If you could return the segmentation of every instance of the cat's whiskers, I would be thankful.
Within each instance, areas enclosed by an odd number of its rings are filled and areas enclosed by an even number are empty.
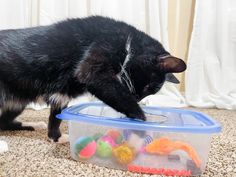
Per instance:
[[[122,65],[120,63],[121,69],[119,76],[119,79],[122,83],[122,79],[124,80],[129,89],[131,93],[135,93],[135,89],[133,85],[130,77],[126,70],[127,63],[129,62],[132,55],[131,46],[131,41],[132,39],[129,35],[126,43],[126,48],[127,54],[125,59]]]

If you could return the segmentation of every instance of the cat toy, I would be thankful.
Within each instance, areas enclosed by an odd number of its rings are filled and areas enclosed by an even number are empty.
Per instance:
[[[96,155],[100,156],[98,157],[106,158],[110,157],[112,154],[112,147],[110,143],[109,145],[109,143],[102,140],[98,140],[97,142],[97,146]]]
[[[152,168],[141,166],[132,165],[128,165],[128,171],[132,172],[148,174],[160,175],[173,176],[191,176],[192,174],[193,173],[189,170],[183,170],[185,169],[181,170],[173,169],[157,168]]]
[[[97,136],[93,135],[96,137],[100,137],[97,140],[97,149],[96,153],[99,157],[106,158],[110,157],[112,154],[112,148],[117,146],[123,141],[123,137],[119,131],[115,130],[109,130],[104,136],[100,134],[96,134]]]
[[[123,165],[130,164],[128,163],[132,162],[135,156],[135,150],[128,145],[129,144],[123,143],[125,144],[119,145],[120,146],[114,148],[113,150],[113,154],[117,161],[119,163]]]
[[[153,154],[167,155],[172,152],[176,150],[181,150],[185,151],[194,162],[198,168],[199,166],[200,168],[201,162],[196,152],[191,146],[186,143],[185,143],[178,141],[172,141],[167,138],[161,138],[155,140],[151,143],[146,146],[145,149],[146,152]]]
[[[118,144],[122,143],[123,139],[124,139],[122,135],[119,131],[115,130],[109,130],[106,134],[106,135],[111,137],[115,142],[117,144]]]
[[[81,137],[75,142],[74,146],[74,150],[75,152],[79,157],[81,159],[88,159],[90,158],[95,154],[97,145],[96,144],[96,143],[92,137]]]

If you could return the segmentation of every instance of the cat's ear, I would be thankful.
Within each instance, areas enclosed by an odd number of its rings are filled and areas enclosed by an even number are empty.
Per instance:
[[[162,71],[166,73],[177,73],[182,72],[186,70],[186,65],[184,61],[180,59],[173,56],[169,56],[171,55],[165,57],[159,58],[158,64],[158,68]]]
[[[178,84],[181,82],[171,73],[167,73],[165,76],[165,80],[172,83]]]

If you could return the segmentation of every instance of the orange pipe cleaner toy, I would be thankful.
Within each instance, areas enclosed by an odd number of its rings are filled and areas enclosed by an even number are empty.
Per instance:
[[[185,151],[194,162],[198,168],[199,166],[200,168],[201,162],[196,152],[191,146],[186,143],[185,143],[178,141],[172,141],[167,138],[161,138],[156,140],[155,140],[151,143],[146,146],[145,148],[146,152],[154,154],[166,155],[172,152],[173,151],[177,150],[181,150]]]

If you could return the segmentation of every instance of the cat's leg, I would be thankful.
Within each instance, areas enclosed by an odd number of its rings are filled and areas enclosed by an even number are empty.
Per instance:
[[[68,135],[66,134],[61,134],[60,129],[60,127],[59,129],[62,120],[56,118],[56,115],[61,113],[62,109],[66,108],[66,106],[63,106],[63,107],[53,104],[51,104],[51,108],[50,113],[48,127],[48,138],[53,141],[59,143],[67,143],[68,141]]]
[[[3,130],[28,130],[33,131],[39,129],[44,129],[46,128],[46,124],[43,122],[22,122],[15,120],[17,116],[21,114],[23,112],[24,108],[20,108],[22,109],[17,109],[7,110],[1,109],[0,120],[0,129]]]
[[[3,130],[33,130],[35,129],[31,126],[24,126],[23,123],[15,120],[16,117],[21,114],[24,109],[22,107],[21,109],[13,110],[7,110],[1,109],[0,122],[0,129]]]
[[[110,62],[106,55],[106,51],[98,46],[91,46],[89,50],[85,56],[86,58],[81,61],[78,65],[75,71],[75,75],[80,83],[82,83],[86,85],[88,91],[107,104],[116,110],[126,115],[131,118],[135,118],[139,119],[144,120],[146,119],[144,114],[142,110],[139,106],[135,98],[127,88],[122,85],[115,73],[113,67]]]
[[[1,107],[0,108],[0,130],[29,130],[31,131],[39,129],[46,129],[46,124],[43,122],[21,122],[16,120],[17,116],[18,116],[22,113],[26,106],[26,104],[20,104],[19,102],[9,101],[5,101],[7,102],[3,102]]]
[[[120,112],[125,114],[127,117],[139,119],[143,120],[147,120],[142,110],[139,106],[135,98],[134,97],[117,79],[113,77],[110,78],[102,79],[98,78],[94,81],[89,84],[88,85],[88,91],[95,95],[98,98],[111,107]],[[137,135],[133,135],[134,136],[139,139],[137,136],[142,137],[145,135],[145,131],[139,131],[133,130],[132,132]]]
[[[93,94],[102,101],[116,110],[122,113],[131,118],[135,118],[143,120],[145,120],[145,116],[142,110],[139,106],[135,98],[116,78],[109,77],[111,78],[106,78],[100,79],[99,77],[93,81],[88,84],[88,91]]]

